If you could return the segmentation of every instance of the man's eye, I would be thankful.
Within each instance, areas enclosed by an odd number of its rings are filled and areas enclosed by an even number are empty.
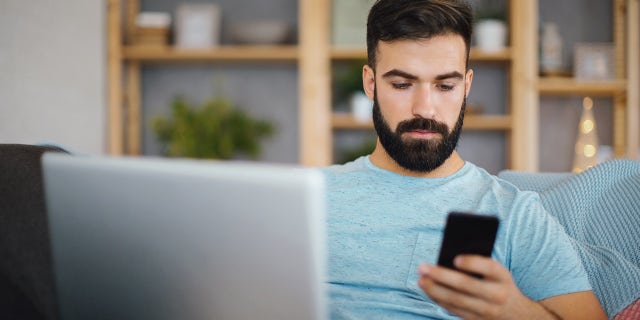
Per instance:
[[[392,86],[396,89],[407,89],[412,84],[408,83],[392,83]]]
[[[455,85],[441,84],[439,84],[438,87],[440,90],[445,91],[449,91],[454,89],[455,87]]]

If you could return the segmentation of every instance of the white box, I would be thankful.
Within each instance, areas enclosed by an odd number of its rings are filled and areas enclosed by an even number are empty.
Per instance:
[[[209,48],[219,46],[220,42],[221,16],[221,11],[219,6],[214,4],[180,4],[177,10],[176,19],[176,24],[175,43],[177,47],[184,48]]]

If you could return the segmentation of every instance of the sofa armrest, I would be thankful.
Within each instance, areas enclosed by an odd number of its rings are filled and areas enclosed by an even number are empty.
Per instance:
[[[564,172],[560,173],[534,173],[509,170],[499,172],[498,177],[507,181],[513,184],[520,189],[529,191],[542,192],[555,185],[574,175],[573,173]]]

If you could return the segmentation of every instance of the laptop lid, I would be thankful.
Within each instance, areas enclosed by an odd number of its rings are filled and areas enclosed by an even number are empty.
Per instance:
[[[320,172],[309,168],[248,163],[142,158],[77,157],[47,153],[43,158],[44,179],[59,307],[61,319],[325,319],[325,258],[324,181]]]

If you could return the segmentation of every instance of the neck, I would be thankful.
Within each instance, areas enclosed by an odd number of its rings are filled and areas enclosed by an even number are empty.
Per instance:
[[[464,161],[455,150],[454,150],[449,158],[441,165],[432,171],[428,172],[417,172],[408,170],[401,166],[392,158],[389,155],[378,140],[378,142],[375,149],[370,157],[370,161],[376,166],[382,169],[390,171],[399,174],[412,177],[431,178],[441,178],[449,176],[461,169],[464,165]]]

